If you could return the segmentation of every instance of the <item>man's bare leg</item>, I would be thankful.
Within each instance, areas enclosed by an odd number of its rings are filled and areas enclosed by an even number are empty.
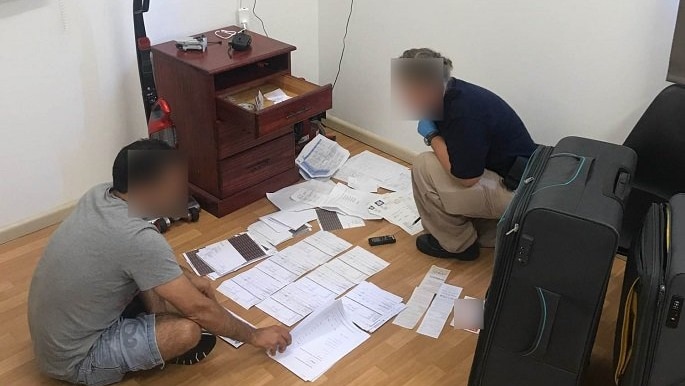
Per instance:
[[[156,339],[159,350],[163,360],[167,361],[175,358],[185,353],[194,348],[198,345],[202,331],[199,325],[192,321],[174,314],[156,314],[155,331]]]

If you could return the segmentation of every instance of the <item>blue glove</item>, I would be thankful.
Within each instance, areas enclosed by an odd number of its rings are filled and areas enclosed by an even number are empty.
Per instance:
[[[438,129],[434,122],[431,120],[425,119],[423,119],[419,121],[417,130],[420,135],[425,138],[427,138],[432,135],[437,133]]]

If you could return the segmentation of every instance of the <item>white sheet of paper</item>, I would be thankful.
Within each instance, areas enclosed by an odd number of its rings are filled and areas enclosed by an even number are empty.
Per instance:
[[[285,101],[289,99],[291,99],[291,97],[286,94],[282,89],[279,88],[275,90],[268,93],[264,94],[264,97],[269,100],[276,104]]]
[[[318,206],[324,209],[340,212],[344,214],[361,218],[367,220],[375,220],[383,218],[369,212],[368,208],[370,203],[374,202],[381,197],[380,195],[361,191],[353,189],[343,184],[338,183],[327,197],[325,201]]]
[[[255,104],[256,110],[262,110],[264,107],[264,96],[261,90],[257,92],[259,93],[258,94],[255,99]]]
[[[433,265],[426,274],[423,279],[419,286],[424,289],[433,293],[434,294],[438,292],[440,288],[447,278],[451,271],[437,266]]]
[[[271,299],[275,300],[298,314],[305,316],[312,312],[324,304],[336,298],[336,294],[315,282],[305,276],[285,287],[273,295]]]
[[[383,217],[391,223],[400,227],[406,232],[411,235],[415,235],[423,231],[423,227],[419,217],[419,213],[413,195],[405,193],[391,193],[383,196],[369,205],[368,209],[370,213]]]
[[[273,277],[258,269],[253,268],[237,275],[231,279],[234,282],[261,300],[265,299],[290,283],[289,281],[283,281],[277,278]]]
[[[274,246],[276,246],[292,238],[292,234],[290,230],[278,231],[274,230],[273,228],[262,221],[258,221],[248,226],[248,233],[253,234],[258,234],[267,241]]]
[[[357,178],[363,178],[373,180],[380,186],[386,189],[394,191],[409,192],[412,190],[411,181],[411,174],[409,168],[369,151],[365,151],[350,158],[334,176],[336,179],[350,183],[350,177]]]
[[[352,247],[352,244],[329,232],[324,231],[320,231],[302,240],[306,243],[316,248],[332,257],[337,255]]]
[[[229,279],[220,284],[217,288],[217,291],[224,295],[238,304],[243,308],[248,309],[260,302],[260,299],[255,296],[251,293],[233,281],[234,280]]]
[[[352,318],[355,324],[367,332],[373,332],[393,317],[403,310],[405,306],[402,302],[402,298],[384,290],[368,282],[362,282],[357,286],[346,294],[342,299],[348,313]]]
[[[413,329],[421,318],[424,313],[428,308],[434,296],[434,293],[421,287],[416,287],[413,292],[403,311],[399,313],[393,322],[393,324],[409,329]]]
[[[218,337],[223,340],[232,346],[237,349],[237,348],[241,347],[244,343],[240,341],[228,337],[220,336]],[[237,319],[245,323],[253,328],[255,328],[255,326],[249,322],[239,316],[230,310],[226,308],[225,308],[227,312]]]
[[[227,241],[222,241],[222,242],[203,248],[196,254],[219,275],[222,276],[242,266],[246,261],[244,257],[234,248],[232,244]]]
[[[363,271],[344,262],[338,258],[336,258],[321,266],[326,268],[345,278],[347,280],[356,284],[359,284],[371,276],[367,274]]]
[[[348,186],[354,189],[359,190],[366,192],[375,193],[378,191],[379,186],[379,182],[373,178],[360,176],[356,177],[349,177],[347,182]]]
[[[331,177],[348,159],[350,153],[336,142],[329,139],[322,135],[318,135],[306,145],[296,159],[295,162],[306,175],[311,178]]]
[[[303,275],[307,272],[326,262],[331,259],[331,256],[317,249],[310,245],[303,242],[298,243],[285,249],[273,256],[270,260],[299,277]]]
[[[455,300],[458,299],[463,289],[459,287],[443,283],[426,313],[417,331],[420,334],[432,337],[437,339],[454,307]]]
[[[299,228],[305,224],[310,222],[316,220],[316,211],[312,209],[307,209],[309,210],[304,210],[295,212],[289,211],[282,211],[276,212],[266,216],[260,217],[260,220],[270,219],[271,220],[281,224],[289,229],[295,230]]]
[[[339,259],[350,266],[364,273],[369,276],[371,276],[379,272],[391,264],[361,247],[357,246],[356,247],[345,253],[340,256]]]
[[[277,353],[273,358],[299,377],[306,381],[314,381],[323,374],[342,358],[369,338],[368,334],[362,331],[355,326],[346,312],[342,301],[336,301],[306,319],[291,331],[292,343],[284,353]]]
[[[261,271],[270,276],[281,282],[289,283],[296,280],[300,275],[290,271],[277,263],[270,259],[268,259],[256,265],[254,268]]]
[[[300,202],[295,201],[291,199],[292,195],[301,189],[314,190],[328,196],[336,184],[331,181],[323,182],[316,180],[305,181],[305,182],[287,187],[272,193],[267,193],[267,198],[277,207],[282,211],[300,211],[314,208],[315,206]]]
[[[293,311],[287,307],[282,304],[271,298],[268,298],[257,304],[257,307],[280,322],[289,327],[293,326],[294,324],[303,319],[306,315],[301,315]]]
[[[314,270],[304,277],[313,281],[337,295],[340,295],[351,288],[356,284],[337,273],[328,267],[324,265]]]

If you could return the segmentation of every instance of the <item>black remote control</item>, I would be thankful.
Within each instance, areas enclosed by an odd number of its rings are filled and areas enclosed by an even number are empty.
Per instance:
[[[396,243],[396,238],[392,235],[386,235],[388,236],[372,237],[368,239],[370,247],[371,246],[377,246]]]

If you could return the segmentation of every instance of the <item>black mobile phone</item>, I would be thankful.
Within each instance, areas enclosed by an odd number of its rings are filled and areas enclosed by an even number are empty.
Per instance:
[[[368,239],[369,245],[372,246],[377,246],[396,243],[396,238],[392,235],[385,235],[387,236],[372,237]]]

